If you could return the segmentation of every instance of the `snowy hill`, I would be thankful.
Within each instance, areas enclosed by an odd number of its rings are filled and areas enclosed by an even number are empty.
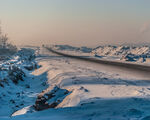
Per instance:
[[[111,58],[115,58],[123,61],[138,62],[149,62],[150,56],[150,47],[148,46],[139,46],[141,47],[137,46],[138,47],[132,46],[100,46],[96,48],[91,52],[96,56],[107,57]]]

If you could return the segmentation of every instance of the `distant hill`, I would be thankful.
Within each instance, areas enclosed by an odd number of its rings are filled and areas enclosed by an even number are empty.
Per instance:
[[[150,46],[145,45],[139,46],[123,46],[125,45],[117,46],[112,46],[108,45],[110,46],[100,46],[94,49],[92,52],[95,56],[99,56],[103,57],[101,56],[108,57],[116,57],[120,59],[120,60],[133,62],[137,61],[135,62],[146,62],[150,57]]]

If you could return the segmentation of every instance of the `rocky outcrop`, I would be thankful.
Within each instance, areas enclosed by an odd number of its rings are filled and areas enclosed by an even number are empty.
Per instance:
[[[50,108],[56,108],[63,100],[70,92],[68,90],[59,88],[60,87],[55,86],[51,91],[44,94],[45,95],[40,95],[38,96],[34,106],[35,110],[39,111],[44,110]]]
[[[17,84],[19,80],[24,81],[25,73],[22,71],[23,70],[18,67],[14,65],[15,66],[10,66],[9,68],[8,75],[11,81],[12,79],[13,83]]]

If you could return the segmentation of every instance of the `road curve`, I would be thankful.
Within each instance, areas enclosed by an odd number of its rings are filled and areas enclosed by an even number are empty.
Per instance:
[[[56,54],[59,55],[72,58],[82,60],[96,63],[109,65],[122,67],[127,68],[133,69],[135,70],[149,72],[150,74],[150,66],[140,64],[136,64],[127,62],[122,62],[107,60],[100,59],[87,57],[85,56],[77,56],[64,53],[60,52],[57,51],[51,48],[47,47],[44,47],[51,52]]]

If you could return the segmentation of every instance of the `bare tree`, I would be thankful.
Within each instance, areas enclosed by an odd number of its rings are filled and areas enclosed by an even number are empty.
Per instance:
[[[12,54],[16,52],[17,51],[17,47],[8,42],[8,39],[7,34],[3,34],[2,32],[1,25],[0,26],[0,47],[1,51],[0,54],[4,54],[7,53],[8,54]]]
[[[8,40],[8,38],[6,34],[3,35],[2,32],[1,25],[0,27],[0,45],[2,48],[6,48]]]

